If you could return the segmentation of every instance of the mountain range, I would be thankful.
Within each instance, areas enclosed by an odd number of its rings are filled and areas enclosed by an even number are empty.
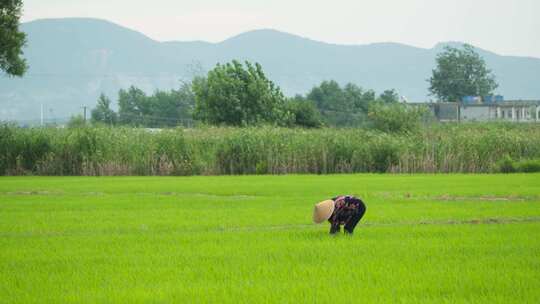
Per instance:
[[[64,18],[60,19],[43,19],[21,24],[21,28],[27,35],[27,46],[23,53],[30,67],[26,75],[22,78],[0,77],[0,120],[29,120],[39,118],[42,103],[46,119],[62,119],[82,112],[82,106],[93,107],[100,93],[104,93],[115,100],[119,89],[134,85],[150,93],[155,90],[176,88],[196,75],[202,75],[219,62],[223,63],[234,59],[260,62],[268,77],[280,86],[286,95],[303,94],[322,81],[333,79],[343,84],[349,82],[379,92],[392,87],[409,101],[425,101],[429,99],[427,81],[435,64],[436,55],[448,44],[455,45],[460,43],[454,42],[440,43],[429,50],[396,43],[378,43],[363,45],[340,45],[321,42],[274,30],[256,30],[240,34],[219,43],[196,41],[182,42],[178,41],[162,42],[156,41],[140,33],[104,20],[84,18]],[[503,56],[478,48],[476,49],[496,75],[499,84],[498,93],[510,99],[540,99],[540,58]]]

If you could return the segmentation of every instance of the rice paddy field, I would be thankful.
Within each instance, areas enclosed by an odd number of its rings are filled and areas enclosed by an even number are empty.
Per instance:
[[[392,175],[364,174],[357,175],[209,176],[179,177],[0,177],[0,303],[411,303],[538,303],[540,296],[540,174],[484,175]],[[328,234],[329,224],[314,225],[310,221],[314,203],[338,194],[353,194],[363,198],[367,205],[367,212],[352,236]]]

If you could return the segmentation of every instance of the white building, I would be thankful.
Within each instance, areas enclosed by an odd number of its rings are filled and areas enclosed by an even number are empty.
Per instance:
[[[506,102],[494,103],[472,104],[462,104],[458,106],[459,120],[464,121],[498,121],[521,122],[540,122],[540,102],[536,101],[504,101]]]
[[[480,103],[468,104],[449,102],[444,102],[424,104],[428,106],[438,120],[443,121],[497,121],[520,122],[540,122],[540,101],[526,101],[519,100],[515,101],[506,101],[494,103]],[[415,105],[421,105],[420,103]]]

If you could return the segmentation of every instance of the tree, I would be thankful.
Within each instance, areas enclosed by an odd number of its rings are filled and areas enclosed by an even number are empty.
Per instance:
[[[191,85],[185,84],[179,90],[163,91],[156,91],[153,95],[149,97],[150,107],[150,117],[148,117],[152,127],[170,126],[176,126],[181,122],[187,120],[191,120],[194,106],[194,96],[190,86]]]
[[[27,69],[26,61],[21,57],[23,52],[22,49],[26,42],[26,37],[24,33],[19,30],[19,21],[22,10],[22,0],[0,0],[0,70],[4,71],[7,75],[16,76],[22,76]]]
[[[343,91],[339,84],[336,81],[332,80],[330,81],[323,81],[320,85],[313,88],[307,95],[307,99],[314,101],[318,108],[322,110],[337,111],[342,111],[346,112],[351,110],[348,101],[349,101],[345,96]]]
[[[381,95],[380,93],[379,100],[382,101],[384,103],[395,103],[399,102],[399,96],[397,92],[393,89],[389,90],[385,90]]]
[[[268,80],[261,67],[258,63],[254,65],[246,61],[245,66],[236,60],[223,65],[219,64],[212,70],[208,72],[207,77],[196,77],[193,82],[193,90],[195,94],[195,114],[196,118],[205,122],[218,125],[244,126],[265,123],[284,125],[289,124],[292,119],[292,114],[285,109],[285,98],[280,89],[272,81]]]
[[[195,106],[195,95],[193,91],[191,83],[184,83],[179,90],[173,90],[172,92],[175,97],[177,101],[177,110],[178,116],[182,119],[186,119],[190,120],[193,118],[193,114]]]
[[[336,126],[358,126],[364,123],[369,104],[375,100],[375,93],[371,90],[364,91],[355,84],[348,83],[343,88],[335,81],[323,81],[319,86],[315,86],[307,95],[307,99],[313,101],[322,115],[326,124]]]
[[[322,121],[321,116],[319,111],[313,102],[304,98],[304,97],[298,95],[291,99],[287,103],[287,107],[294,116],[294,125],[302,127],[311,128],[317,128],[322,126]]]
[[[119,92],[118,102],[119,108],[118,116],[119,122],[123,124],[142,125],[144,121],[144,115],[148,115],[150,107],[149,101],[145,93],[141,90],[133,86],[131,86],[127,91],[122,89]]]
[[[70,128],[81,128],[86,126],[86,124],[85,120],[82,115],[78,114],[80,115],[72,116],[67,123],[67,127]]]
[[[108,124],[112,125],[116,124],[117,120],[117,115],[110,107],[111,102],[109,98],[103,94],[101,94],[98,100],[97,106],[91,112],[91,116],[92,122],[99,122]]]
[[[110,100],[104,96],[100,96],[97,107],[92,112],[92,117],[97,121],[102,121],[107,122],[112,121],[120,124],[124,124],[148,127],[166,127],[175,126],[192,120],[195,98],[192,90],[190,84],[183,84],[180,89],[168,91],[156,90],[153,95],[148,95],[138,88],[133,86],[126,90],[123,89],[119,90],[118,97],[119,110],[117,115],[109,108],[110,104]]]
[[[472,46],[465,44],[461,49],[447,46],[442,53],[438,54],[436,59],[437,67],[432,71],[432,76],[429,80],[431,94],[437,96],[440,100],[454,102],[459,101],[465,96],[483,96],[491,94],[498,86],[492,73],[486,66],[484,59],[476,52]]]
[[[346,100],[349,100],[353,112],[358,112],[367,113],[368,109],[368,105],[375,100],[375,92],[372,90],[363,91],[363,89],[356,85],[351,83],[347,83],[343,89]]]

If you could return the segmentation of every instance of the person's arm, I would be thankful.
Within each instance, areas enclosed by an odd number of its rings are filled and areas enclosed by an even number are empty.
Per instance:
[[[330,230],[330,234],[336,234],[334,233],[340,232],[340,222],[336,219],[338,218],[334,216],[330,219],[331,223]]]
[[[335,202],[335,208],[333,213],[330,219],[331,225],[330,229],[330,233],[333,234],[340,231],[340,227],[341,221],[340,223],[341,215],[342,211],[343,213],[344,202],[343,200],[338,198]]]

